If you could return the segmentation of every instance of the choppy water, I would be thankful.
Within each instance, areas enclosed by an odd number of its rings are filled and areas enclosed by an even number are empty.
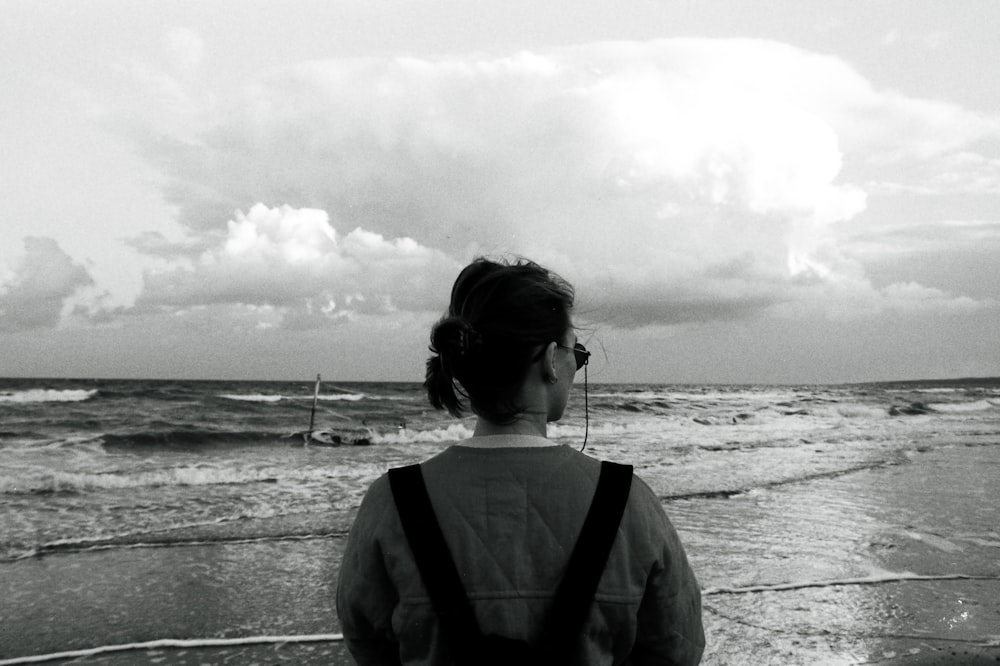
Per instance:
[[[314,427],[330,430],[345,442],[368,441],[370,446],[303,447],[300,432],[308,428],[313,401],[312,383],[265,382],[0,379],[0,559],[9,560],[59,550],[177,540],[254,538],[266,522],[268,537],[285,530],[289,536],[346,530],[366,486],[388,467],[426,457],[470,434],[471,421],[457,421],[428,407],[419,385],[388,383],[323,384],[317,405]],[[589,387],[589,451],[593,456],[630,462],[665,500],[728,495],[899,462],[910,452],[959,443],[996,443],[1000,434],[1000,381],[968,381],[836,386],[701,386],[601,385]],[[578,390],[567,417],[550,429],[550,437],[580,447],[584,438],[583,393]]]

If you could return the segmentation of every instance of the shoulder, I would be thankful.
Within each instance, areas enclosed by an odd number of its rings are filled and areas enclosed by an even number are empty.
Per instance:
[[[394,501],[388,475],[384,473],[371,484],[362,499],[352,530],[370,534],[376,531],[380,525],[389,519],[394,518],[396,514]]]
[[[661,500],[654,492],[650,486],[637,474],[633,472],[631,493],[630,494],[630,501],[649,509],[659,512],[663,511]]]
[[[362,506],[366,503],[377,503],[392,499],[392,493],[388,473],[382,473],[369,487],[362,501]]]
[[[664,546],[674,548],[679,540],[675,529],[668,517],[661,500],[651,488],[640,476],[633,474],[632,483],[628,504],[622,521],[623,527],[634,538],[646,543],[654,549],[658,549]]]

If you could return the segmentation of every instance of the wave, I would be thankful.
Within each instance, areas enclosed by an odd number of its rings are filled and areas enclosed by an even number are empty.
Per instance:
[[[381,444],[399,444],[423,442],[437,442],[458,441],[466,439],[472,436],[472,430],[462,422],[442,428],[424,431],[401,428],[395,433],[371,433],[371,438],[374,443]]]
[[[218,396],[224,399],[247,402],[274,403],[289,400],[303,401],[304,400],[312,400],[312,396],[302,395],[297,395],[291,396],[279,394],[265,394],[256,393],[252,394],[221,394]],[[320,401],[350,401],[354,402],[362,400],[368,397],[364,394],[352,393],[346,393],[342,394],[321,394],[316,398]]]
[[[636,400],[672,398],[693,399],[745,399],[750,398],[756,401],[765,401],[772,398],[782,399],[801,394],[804,390],[794,387],[773,387],[756,389],[740,386],[727,387],[710,385],[702,386],[697,385],[683,386],[678,385],[646,386],[639,388],[624,388],[620,390],[609,389],[608,384],[589,393],[592,397],[617,398]]]
[[[8,443],[6,440],[14,441],[19,443],[26,442],[45,442],[58,441],[53,438],[37,431],[29,430],[24,431],[6,430],[0,430],[0,447]]]
[[[664,435],[665,431],[663,422],[655,420],[640,420],[625,422],[609,422],[595,423],[592,418],[589,428],[589,436],[613,437],[631,437],[654,434],[659,435]],[[583,437],[587,426],[580,424],[549,423],[547,429],[547,433],[550,438],[578,440]]]
[[[20,404],[54,402],[80,402],[88,400],[98,395],[99,391],[95,389],[43,389],[38,388],[18,391],[0,391],[0,403],[9,403]]]
[[[644,400],[665,399],[668,395],[675,396],[680,394],[673,391],[649,391],[628,390],[624,391],[593,391],[589,392],[590,398],[605,399],[634,400],[639,401]]]
[[[891,394],[908,394],[915,393],[938,394],[953,394],[967,391],[967,389],[962,387],[935,387],[921,388],[913,387],[911,388],[886,388],[884,392]]]
[[[13,495],[52,494],[71,494],[99,490],[111,490],[174,486],[201,486],[258,483],[275,483],[279,480],[274,470],[217,468],[198,466],[187,466],[144,472],[121,473],[113,472],[47,472],[42,474],[0,479],[0,494]]]
[[[109,433],[77,440],[55,440],[63,445],[98,444],[105,450],[114,449],[164,449],[197,450],[216,447],[274,446],[283,447],[301,444],[304,431],[246,430],[212,430],[193,428],[162,429],[129,433]],[[328,432],[332,438],[336,436],[346,443],[356,442],[364,439],[371,443],[441,442],[459,440],[471,436],[471,430],[461,424],[454,424],[445,428],[430,430],[408,429],[394,421],[390,424],[364,422],[358,425],[346,424],[332,428],[315,428],[314,433]]]
[[[154,534],[132,534],[110,537],[68,539],[45,543],[32,548],[8,553],[4,556],[0,556],[0,561],[14,561],[56,554],[75,553],[119,549],[163,548],[229,544],[246,544],[343,538],[349,534],[344,530],[329,529],[315,532],[242,536],[238,535],[217,535],[187,538],[158,537]],[[147,536],[149,540],[141,540],[141,536]]]
[[[359,401],[368,397],[364,394],[355,394],[328,394],[327,395],[321,394],[317,397],[319,401]]]
[[[346,477],[372,480],[385,470],[381,465],[358,463],[346,468],[338,467],[335,471],[322,467],[296,469],[268,466],[245,467],[222,464],[212,465],[195,463],[151,470],[120,470],[87,472],[45,471],[28,472],[15,476],[0,477],[0,495],[71,495],[99,491],[176,487],[241,486],[251,484],[275,484],[283,482],[298,484],[315,482],[325,484]],[[257,511],[243,515],[239,518],[273,517],[269,507],[264,513]],[[229,516],[217,522],[233,519]]]
[[[979,400],[974,402],[962,403],[931,403],[926,406],[931,410],[941,412],[948,412],[952,413],[961,412],[968,412],[989,410],[1000,405],[1000,401],[988,400]]]
[[[230,400],[249,402],[263,402],[267,403],[274,402],[278,402],[286,398],[280,395],[254,394],[221,394],[219,397]]]
[[[844,418],[853,419],[879,419],[888,417],[888,410],[884,407],[878,407],[860,404],[843,404],[829,407],[823,410],[819,410],[820,413],[833,414]]]
[[[270,431],[221,431],[178,429],[176,430],[149,431],[129,434],[105,434],[91,440],[100,442],[106,448],[158,447],[165,448],[200,448],[208,446],[233,446],[259,444],[280,444],[290,434]]]
[[[123,386],[119,383],[101,387],[100,392],[101,397],[113,400],[128,400],[149,399],[162,402],[188,402],[201,399],[201,392],[194,387],[178,382],[159,382],[153,385],[135,383],[131,383],[127,386]]]

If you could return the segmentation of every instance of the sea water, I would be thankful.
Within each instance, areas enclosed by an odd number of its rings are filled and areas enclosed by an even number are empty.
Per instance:
[[[366,486],[389,467],[420,460],[471,434],[472,420],[457,420],[430,408],[418,383],[329,383],[322,385],[313,415],[313,383],[205,381],[0,379],[0,559],[9,560],[45,552],[151,540],[167,542],[184,528],[200,526],[199,538],[253,537],[254,519],[322,514],[327,529],[346,530]],[[552,439],[580,449],[587,435],[587,450],[594,456],[631,463],[664,499],[728,494],[898,462],[910,452],[936,446],[997,442],[1000,432],[1000,382],[970,381],[835,386],[712,386],[598,385],[588,387],[586,417],[582,387],[578,387],[567,418],[549,428]],[[333,448],[302,445],[312,418],[315,428],[338,434],[345,445]]]
[[[315,398],[312,382],[0,379],[0,571],[12,572],[25,560],[104,550],[317,539],[342,543],[367,486],[388,468],[421,460],[472,434],[473,420],[455,419],[430,408],[419,384],[328,382]],[[985,379],[822,386],[589,385],[576,387],[567,416],[549,429],[550,438],[599,458],[630,463],[661,499],[681,534],[703,587],[710,593],[727,588],[885,575],[891,558],[873,555],[898,537],[947,555],[954,548],[950,572],[994,573],[1000,543],[995,506],[985,491],[977,506],[943,507],[939,516],[889,516],[877,506],[888,491],[903,497],[913,483],[883,472],[934,459],[935,452],[961,447],[993,451],[1000,443],[1000,380]],[[303,444],[310,423],[343,442],[334,448]],[[924,483],[962,484],[939,476]]]

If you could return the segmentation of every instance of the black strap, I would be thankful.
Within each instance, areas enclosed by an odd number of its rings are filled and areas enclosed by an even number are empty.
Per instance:
[[[419,465],[411,465],[406,467],[390,469],[388,473],[395,504],[407,539],[445,637],[460,662],[473,656],[474,645],[483,637],[474,619],[474,613],[463,588],[460,577],[433,511]]]
[[[556,656],[566,654],[566,648],[580,631],[588,614],[601,577],[606,566],[629,496],[633,473],[632,466],[603,461],[596,491],[580,534],[569,561],[566,572],[557,590],[553,607],[546,619],[542,649],[551,658],[544,663],[553,663]]]
[[[596,491],[582,529],[556,594],[553,606],[546,620],[539,649],[544,658],[540,663],[554,663],[553,658],[563,655],[585,621],[616,536],[628,498],[632,477],[632,466],[603,461]],[[474,619],[474,613],[433,511],[418,464],[389,470],[389,481],[405,535],[445,635],[458,660],[474,663],[477,646],[482,644],[483,636]]]

